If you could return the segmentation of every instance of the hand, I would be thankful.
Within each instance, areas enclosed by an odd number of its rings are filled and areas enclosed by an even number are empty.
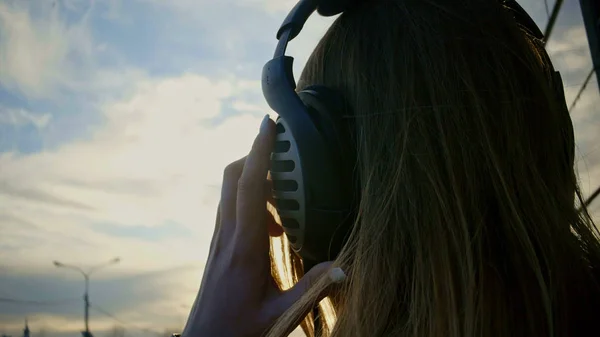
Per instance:
[[[267,180],[270,158],[275,135],[275,124],[266,115],[258,135],[248,156],[229,165],[225,171],[220,204],[208,259],[201,286],[182,337],[251,337],[263,335],[279,316],[301,297],[301,296],[319,276],[328,270],[332,263],[326,262],[313,267],[293,288],[281,292],[272,277],[269,250],[269,235],[281,235],[282,231],[267,208],[267,201],[270,190]]]

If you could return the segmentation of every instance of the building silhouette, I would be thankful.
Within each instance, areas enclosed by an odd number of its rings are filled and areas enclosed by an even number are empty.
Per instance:
[[[29,320],[25,319],[25,326],[23,332],[23,337],[30,337],[30,330],[28,326],[28,321]]]

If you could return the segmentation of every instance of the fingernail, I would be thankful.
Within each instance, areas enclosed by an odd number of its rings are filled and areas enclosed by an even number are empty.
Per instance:
[[[261,123],[260,128],[260,133],[262,133],[266,132],[269,124],[269,121],[270,117],[268,113],[267,115],[265,115]]]
[[[338,267],[334,268],[329,271],[329,276],[330,280],[334,283],[339,283],[343,282],[346,278],[346,275],[342,269]]]

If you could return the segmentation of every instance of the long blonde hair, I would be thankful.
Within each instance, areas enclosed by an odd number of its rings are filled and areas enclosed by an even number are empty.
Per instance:
[[[600,236],[585,208],[579,212],[582,203],[574,170],[574,137],[571,119],[550,85],[551,64],[542,43],[529,35],[497,0],[387,0],[367,1],[337,18],[312,54],[302,74],[298,90],[315,83],[341,91],[351,108],[345,112],[354,122],[353,144],[358,150],[358,167],[362,192],[358,219],[348,242],[335,262],[349,275],[335,296],[321,302],[321,316],[325,317],[324,336],[503,337],[577,336],[598,329],[594,321],[600,309]],[[309,311],[329,283],[322,279],[271,328],[268,337],[287,336],[301,321],[307,337],[313,335]],[[273,273],[283,290],[302,277],[302,261],[291,251],[284,238],[272,240]]]

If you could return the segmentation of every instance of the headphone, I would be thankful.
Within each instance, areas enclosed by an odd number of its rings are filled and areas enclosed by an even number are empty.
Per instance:
[[[356,161],[355,150],[346,145],[350,141],[347,121],[337,118],[343,114],[331,112],[345,110],[345,101],[338,93],[324,86],[310,86],[297,93],[292,69],[293,57],[285,55],[287,44],[299,34],[308,18],[315,10],[322,16],[335,16],[362,0],[300,0],[286,17],[276,35],[278,42],[273,58],[265,64],[262,74],[262,88],[265,99],[271,108],[279,114],[276,123],[277,134],[271,158],[271,176],[273,183],[272,194],[284,229],[292,248],[304,261],[306,270],[317,263],[335,259],[345,242],[355,222],[360,191],[357,185],[353,170]],[[521,27],[537,39],[544,40],[543,34],[532,19],[515,0],[501,0]],[[561,105],[567,110],[562,81],[559,72],[552,70],[552,84]]]

